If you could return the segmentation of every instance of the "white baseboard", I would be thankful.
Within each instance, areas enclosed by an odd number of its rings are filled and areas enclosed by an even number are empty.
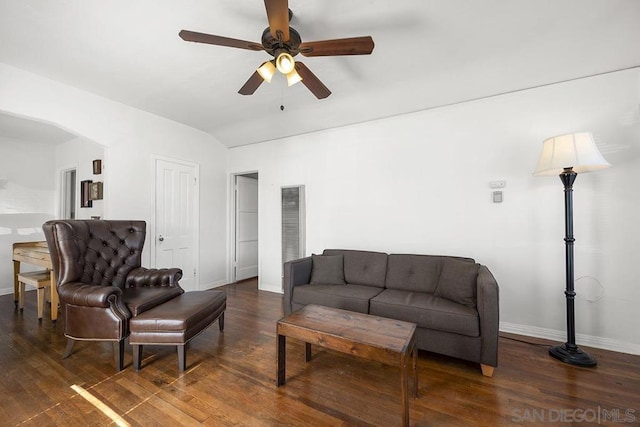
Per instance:
[[[607,338],[581,334],[576,334],[576,341],[579,346],[584,346],[637,355],[640,355],[640,345],[632,343],[623,342]],[[566,342],[567,338],[567,332],[550,329],[505,322],[500,322],[499,329],[502,332],[512,333],[521,335],[547,339],[560,342]]]
[[[222,286],[228,284],[227,280],[222,279],[224,280],[219,280],[214,282],[206,283],[201,283],[200,286],[200,290],[206,290],[211,289]]]
[[[0,295],[4,295],[13,294],[14,290],[14,288],[12,287],[7,287],[3,288],[0,288]]]
[[[282,284],[273,285],[271,284],[261,283],[258,290],[272,292],[274,293],[283,294]]]

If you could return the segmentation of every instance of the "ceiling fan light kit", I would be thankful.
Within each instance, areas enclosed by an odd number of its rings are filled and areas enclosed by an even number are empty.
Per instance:
[[[293,58],[288,52],[282,52],[278,54],[276,61],[276,67],[281,73],[286,75],[290,73],[290,72],[294,70],[295,63]]]
[[[275,73],[276,69],[273,63],[273,61],[265,61],[257,70],[257,71],[263,79],[269,83],[270,83]]]
[[[287,86],[291,86],[301,81],[302,81],[302,77],[297,73],[295,69],[293,69],[290,73],[286,74],[287,82]]]
[[[263,81],[271,82],[276,69],[286,76],[288,87],[300,81],[319,99],[327,98],[332,92],[302,63],[293,59],[299,53],[306,57],[321,56],[356,55],[370,55],[375,45],[371,36],[367,36],[308,42],[302,42],[300,35],[294,28],[289,27],[289,21],[293,15],[288,6],[288,0],[264,0],[269,26],[262,33],[261,44],[243,40],[185,30],[180,31],[179,36],[186,41],[258,51],[263,50],[272,56],[275,60],[266,61],[256,70],[238,92],[244,95],[252,95]]]

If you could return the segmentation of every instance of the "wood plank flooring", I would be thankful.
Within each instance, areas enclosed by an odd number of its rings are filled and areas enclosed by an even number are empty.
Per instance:
[[[63,333],[63,316],[53,328],[47,307],[42,323],[37,320],[35,292],[28,292],[23,313],[15,309],[12,295],[0,296],[0,426],[113,426],[120,416],[120,425],[143,426],[203,425],[210,426],[392,426],[401,425],[400,378],[397,368],[314,347],[312,361],[305,365],[303,343],[287,339],[287,383],[278,389],[275,384],[276,322],[282,315],[282,295],[257,290],[255,280],[224,286],[228,296],[224,334],[214,325],[192,341],[187,349],[187,371],[179,374],[175,348],[144,346],[143,369],[136,373],[132,367],[131,347],[127,345],[124,371],[115,373],[112,348],[109,343],[77,342],[69,359],[61,359],[66,343]],[[436,426],[581,425],[640,425],[640,356],[588,349],[599,361],[594,369],[567,366],[548,356],[546,341],[504,334],[499,343],[499,365],[492,378],[482,377],[479,365],[421,351],[418,359],[419,397],[410,401],[411,424],[418,426]],[[114,421],[92,402],[101,402],[117,415]],[[85,399],[78,391],[87,391],[90,397]]]

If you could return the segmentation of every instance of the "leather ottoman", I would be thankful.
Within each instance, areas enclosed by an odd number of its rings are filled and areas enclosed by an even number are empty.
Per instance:
[[[210,291],[199,291],[187,292],[132,318],[129,323],[130,331],[129,341],[133,348],[133,364],[136,371],[141,369],[142,345],[177,345],[179,371],[183,372],[186,368],[186,344],[192,339],[218,319],[220,332],[224,330],[224,311],[226,307],[226,295],[225,291],[208,290]]]

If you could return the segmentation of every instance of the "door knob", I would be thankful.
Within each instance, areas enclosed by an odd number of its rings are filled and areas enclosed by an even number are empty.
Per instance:
[[[164,238],[161,234],[158,238],[158,239],[160,242],[164,241]]]

